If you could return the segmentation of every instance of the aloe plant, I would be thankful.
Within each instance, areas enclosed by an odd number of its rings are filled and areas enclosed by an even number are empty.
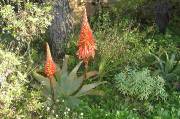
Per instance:
[[[77,74],[77,72],[82,62],[81,62],[75,66],[73,70],[69,73],[68,72],[68,67],[67,65],[68,61],[68,57],[66,54],[63,64],[62,69],[60,68],[56,68],[56,72],[53,78],[50,79],[43,76],[36,72],[33,72],[33,75],[36,80],[42,85],[42,91],[44,95],[44,96],[49,97],[51,94],[52,96],[52,90],[55,100],[61,98],[65,98],[65,101],[71,106],[78,105],[80,101],[79,97],[87,95],[103,95],[104,93],[103,91],[99,90],[95,90],[96,87],[107,82],[103,81],[104,82],[97,82],[89,84],[84,84],[84,81],[90,78],[91,77],[95,76],[99,73],[95,71],[87,72],[86,75],[86,79],[84,75],[78,77]],[[50,83],[49,79],[50,81],[51,79],[51,85]],[[53,86],[53,89],[52,88]]]
[[[166,51],[164,51],[165,57],[165,59],[162,59],[160,55],[159,57],[157,56],[158,55],[152,54],[155,58],[158,64],[158,70],[156,72],[161,74],[162,75],[164,79],[170,80],[171,79],[178,80],[180,79],[179,75],[180,77],[180,61],[176,60],[176,56],[175,54],[171,54],[171,55],[170,57]]]

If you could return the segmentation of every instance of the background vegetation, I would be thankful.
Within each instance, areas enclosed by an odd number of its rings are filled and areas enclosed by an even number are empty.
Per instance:
[[[52,101],[49,95],[45,96],[42,92],[43,86],[32,75],[34,71],[43,72],[45,56],[44,47],[45,42],[50,40],[49,28],[53,19],[53,7],[54,3],[50,1],[39,2],[33,1],[22,2],[22,0],[11,1],[3,0],[0,3],[0,118],[5,119],[28,118],[28,119],[35,118],[51,119],[55,118],[60,119],[142,119],[146,118],[159,119],[179,119],[180,115],[180,13],[180,0],[169,0],[169,6],[168,10],[169,20],[165,33],[161,33],[159,29],[160,27],[156,21],[156,11],[155,7],[158,1],[152,0],[118,0],[115,4],[110,2],[107,6],[96,3],[98,10],[94,13],[93,17],[89,17],[89,22],[93,32],[96,43],[96,54],[93,60],[90,59],[88,71],[99,71],[97,76],[84,81],[85,84],[96,82],[107,82],[97,87],[98,91],[102,96],[98,96],[86,95],[77,99],[73,99],[70,95],[70,102],[76,105],[68,105],[66,96],[56,99],[56,105],[52,108]],[[67,44],[63,44],[65,47],[65,54],[69,55],[68,70],[65,74],[73,69],[79,62],[76,55],[77,47],[77,41],[79,38],[80,25],[74,28],[74,32],[69,35]],[[80,65],[77,74],[79,77],[83,72],[83,65]],[[58,59],[57,64],[60,68],[63,64],[63,59]]]

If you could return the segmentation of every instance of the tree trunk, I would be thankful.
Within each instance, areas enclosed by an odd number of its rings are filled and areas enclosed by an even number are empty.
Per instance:
[[[57,0],[55,4],[54,5],[53,14],[54,12],[54,18],[52,22],[52,24],[50,28],[50,45],[52,50],[52,54],[55,59],[58,59],[64,56],[64,47],[68,39],[68,36],[71,31],[72,31],[73,27],[73,17],[71,15],[69,4],[68,0]]]
[[[170,19],[170,4],[168,0],[161,0],[163,1],[158,1],[156,2],[155,11],[155,20],[157,27],[158,25],[159,31],[159,32],[165,34],[166,30],[167,27]]]

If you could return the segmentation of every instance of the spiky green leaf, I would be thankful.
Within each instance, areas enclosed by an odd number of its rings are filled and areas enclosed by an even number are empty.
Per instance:
[[[84,95],[93,95],[94,97],[94,95],[98,96],[102,96],[106,93],[104,91],[100,90],[93,89],[89,91],[88,92],[83,94]]]
[[[84,95],[85,94],[86,94],[91,90],[102,84],[106,83],[106,81],[102,81],[104,82],[99,82],[90,84],[84,85],[82,87],[75,95],[75,97],[79,97]]]
[[[177,62],[176,66],[173,72],[178,75],[180,76],[180,61],[178,62]]]
[[[169,60],[169,58],[167,54],[166,53],[166,58],[167,56],[165,66],[165,71],[166,73],[170,73],[172,70],[176,62],[175,59],[175,54],[172,54],[170,58]]]
[[[75,92],[79,89],[83,82],[83,79],[79,78],[75,80],[72,80],[74,79],[68,80],[69,79],[61,80],[60,87],[60,93],[66,96],[69,96]]]
[[[47,78],[35,72],[32,73],[33,77],[42,85],[41,89],[42,88],[41,90],[44,96],[49,97],[47,96],[51,95],[51,88],[50,83],[50,79]],[[56,81],[53,77],[51,80],[52,80],[52,85],[55,92],[58,91],[56,89],[57,85]]]
[[[68,76],[68,71],[67,73],[64,69],[64,73],[66,74],[61,74],[64,76],[61,76],[61,78],[59,82],[59,88],[61,95],[63,95],[68,96],[72,94],[78,90],[82,84],[83,80],[82,78],[78,78],[77,76],[77,72],[82,62],[81,62],[77,65],[76,66],[73,70],[72,70],[70,74]],[[65,63],[63,69],[65,66],[65,69],[67,65]]]
[[[77,105],[78,107],[80,103],[80,99],[77,98],[73,96],[69,96],[66,100],[65,103],[67,106],[73,109],[77,107]]]
[[[86,79],[88,79],[99,74],[98,73],[97,71],[89,71],[91,72],[87,72],[86,75]],[[79,78],[83,78],[84,80],[84,75],[83,75]]]
[[[77,79],[77,72],[79,68],[82,63],[82,60],[80,63],[75,66],[75,67],[70,73],[68,77],[68,80],[73,80]]]
[[[47,86],[48,88],[49,84],[49,79],[35,72],[33,72],[32,75],[38,82],[44,86]]]
[[[63,63],[62,70],[62,75],[65,73],[67,73],[68,66],[67,65],[69,57],[70,56],[66,55],[65,56]]]
[[[56,66],[56,72],[54,78],[55,76],[56,81],[60,80],[61,76],[61,69],[58,64],[56,64],[57,68]]]

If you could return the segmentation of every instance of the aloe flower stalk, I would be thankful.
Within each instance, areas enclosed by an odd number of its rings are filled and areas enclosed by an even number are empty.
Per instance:
[[[52,78],[53,78],[55,73],[56,73],[56,66],[52,58],[50,50],[48,43],[46,43],[46,56],[45,69],[45,73],[48,78],[49,78],[51,90],[52,95],[52,99],[55,103],[54,96],[54,92]]]
[[[56,71],[56,66],[52,58],[50,50],[48,43],[46,43],[46,57],[45,68],[45,72],[46,76],[50,79],[53,78]]]
[[[94,58],[96,46],[95,48],[95,39],[94,39],[92,31],[89,24],[87,16],[86,10],[85,8],[83,16],[81,29],[80,34],[79,40],[78,43],[78,50],[76,54],[81,61],[82,59],[85,65],[85,69],[87,70],[88,64],[90,58]]]

